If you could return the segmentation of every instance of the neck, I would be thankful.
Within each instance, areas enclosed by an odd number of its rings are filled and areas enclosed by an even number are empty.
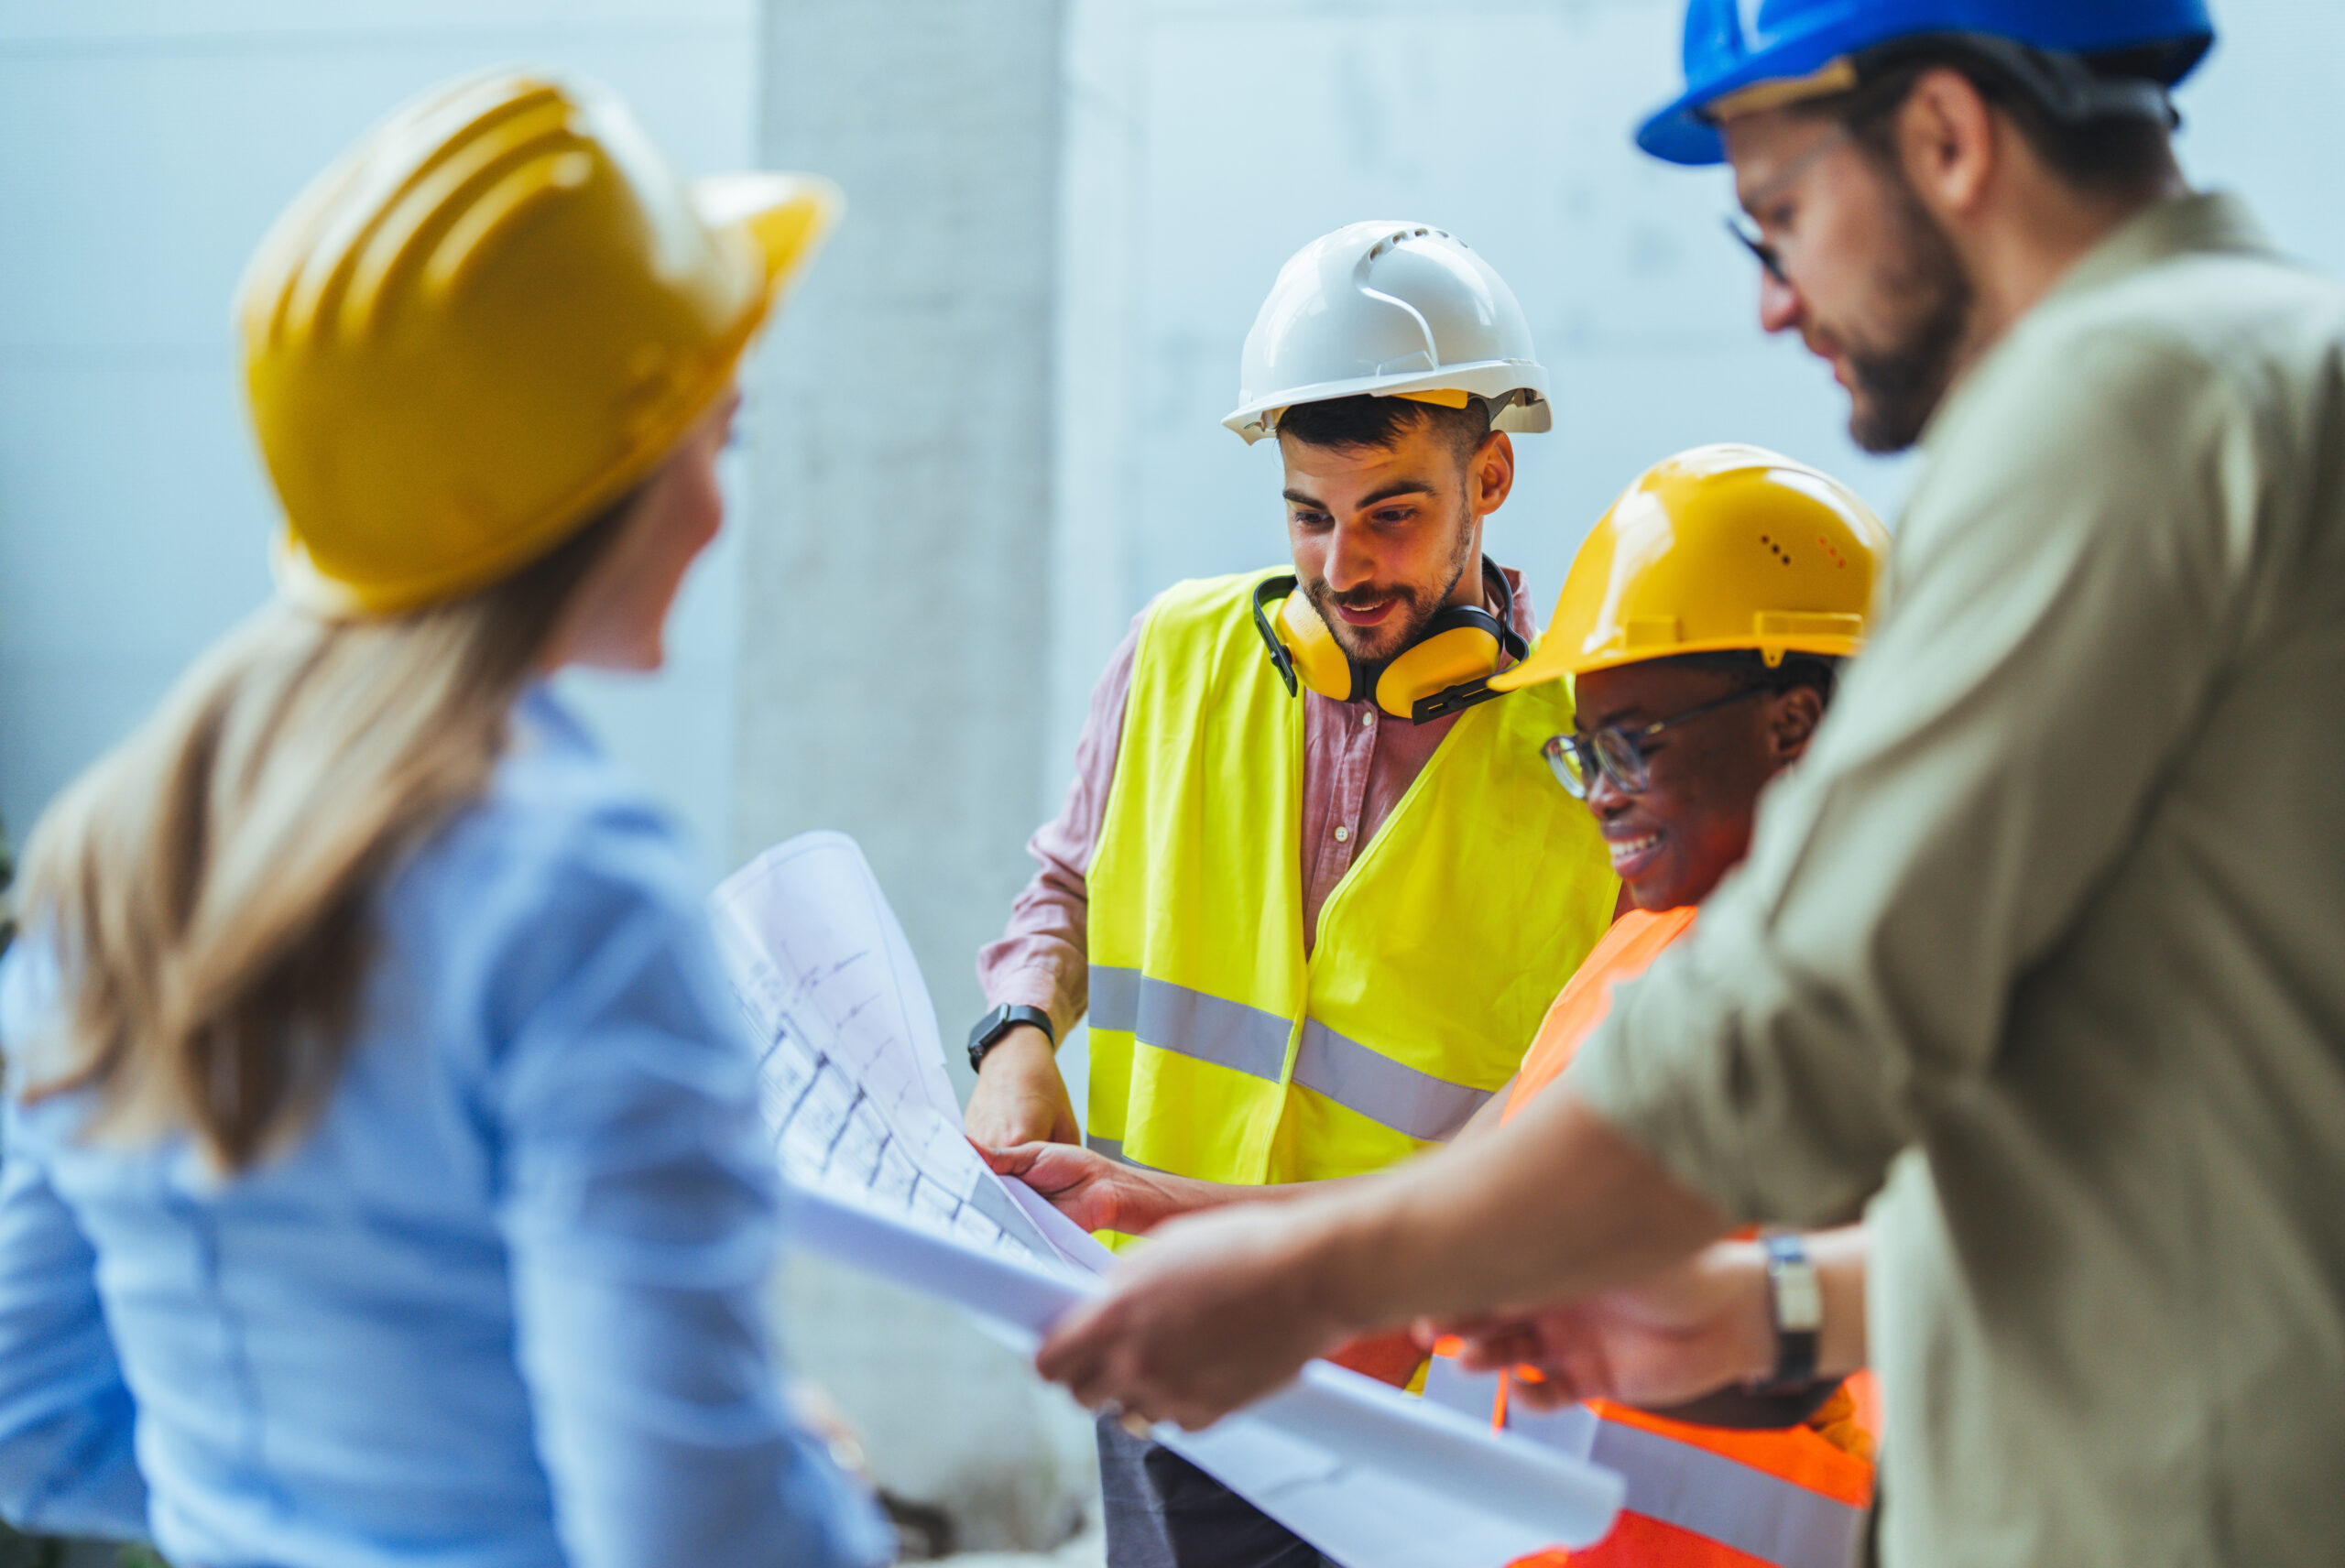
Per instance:
[[[1473,519],[1467,564],[1445,602],[1446,606],[1478,606],[1496,611],[1496,605],[1489,604],[1490,593],[1485,579],[1485,558],[1483,552],[1483,519],[1478,516]]]
[[[1971,281],[1976,302],[1957,371],[1958,377],[1992,348],[2057,286],[2076,264],[2116,230],[2152,207],[2189,191],[2177,170],[2149,190],[2119,197],[2084,198],[2044,174],[2018,182],[2004,201],[1952,240]]]

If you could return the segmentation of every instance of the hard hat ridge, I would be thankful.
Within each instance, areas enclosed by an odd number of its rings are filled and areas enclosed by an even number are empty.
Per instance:
[[[1546,371],[1538,363],[1522,310],[1499,273],[1455,235],[1428,224],[1372,219],[1347,225],[1307,245],[1284,263],[1248,335],[1241,358],[1239,407],[1223,421],[1250,443],[1274,431],[1285,408],[1362,395],[1452,394],[1480,398],[1491,408],[1493,429],[1535,431],[1551,428]]]

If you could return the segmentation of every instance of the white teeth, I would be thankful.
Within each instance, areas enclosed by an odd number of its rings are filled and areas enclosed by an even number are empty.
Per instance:
[[[1657,844],[1663,837],[1658,832],[1632,840],[1611,841],[1608,844],[1609,858],[1616,866],[1632,858]]]

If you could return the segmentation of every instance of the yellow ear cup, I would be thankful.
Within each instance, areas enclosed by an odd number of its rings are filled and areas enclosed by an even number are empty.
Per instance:
[[[1300,588],[1285,596],[1278,614],[1279,627],[1298,678],[1310,689],[1336,702],[1353,700],[1354,670],[1352,663]]]
[[[1380,708],[1396,716],[1410,717],[1417,700],[1491,674],[1498,665],[1500,639],[1487,628],[1479,624],[1456,626],[1438,632],[1406,649],[1389,664],[1376,684],[1375,700]]]

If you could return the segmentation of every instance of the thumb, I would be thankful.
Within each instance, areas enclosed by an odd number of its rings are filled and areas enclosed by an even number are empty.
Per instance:
[[[971,1146],[993,1172],[998,1175],[1017,1175],[1021,1173],[1032,1163],[1034,1145],[1021,1145],[1008,1149],[995,1149],[970,1138]]]

